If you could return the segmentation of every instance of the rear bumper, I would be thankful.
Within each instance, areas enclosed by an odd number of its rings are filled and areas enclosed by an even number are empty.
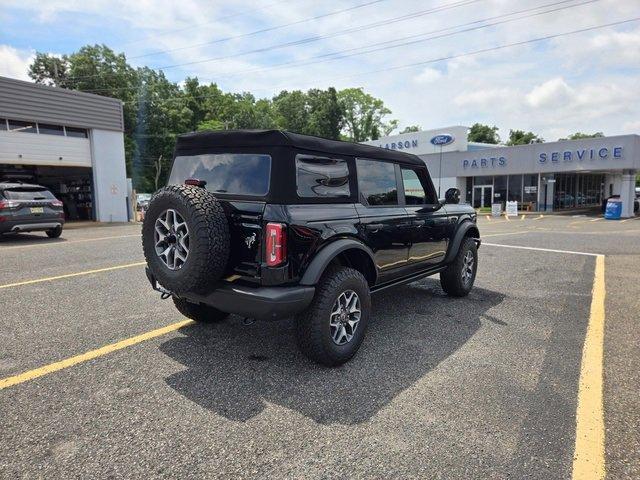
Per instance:
[[[315,286],[267,287],[259,287],[255,288],[230,284],[222,284],[210,293],[205,294],[187,293],[179,296],[192,302],[208,305],[225,312],[259,320],[274,320],[291,316],[304,310],[311,302],[315,293]],[[156,288],[156,281],[147,269],[147,275],[153,287]]]
[[[6,220],[0,222],[0,234],[7,233],[15,233],[37,231],[44,231],[63,226],[64,221],[57,219],[43,219],[41,220],[29,219],[23,220]]]

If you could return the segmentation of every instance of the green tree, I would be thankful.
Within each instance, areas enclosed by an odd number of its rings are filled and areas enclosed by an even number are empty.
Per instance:
[[[475,142],[492,144],[496,144],[500,143],[500,138],[498,134],[498,126],[492,126],[476,123],[470,128],[468,135],[468,142]]]
[[[28,70],[28,75],[37,83],[52,86],[64,87],[67,88],[68,84],[69,68],[70,68],[68,56],[57,57],[46,53],[37,52],[33,61]]]
[[[400,134],[418,132],[422,130],[422,128],[418,125],[412,125],[405,127],[400,133]]]
[[[224,123],[218,120],[210,119],[212,120],[207,120],[202,122],[197,126],[196,131],[211,131],[224,130],[225,128]]]
[[[510,146],[517,145],[524,145],[534,143],[543,143],[544,139],[531,132],[526,132],[522,130],[510,130],[509,139],[506,144]]]
[[[309,134],[332,139],[340,139],[340,134],[344,121],[344,113],[338,99],[338,95],[335,88],[331,87],[326,90],[316,89],[312,89],[307,92],[309,113],[307,133]]]
[[[391,110],[387,108],[382,100],[376,98],[371,95],[366,93],[360,88],[348,88],[338,92],[337,97],[344,114],[344,125],[343,130],[346,139],[356,142],[378,139],[380,136],[387,135],[397,127],[398,120],[393,120],[385,121],[385,117],[391,114]]]
[[[577,132],[575,133],[570,135],[566,138],[561,138],[557,141],[574,140],[582,139],[595,138],[599,138],[604,137],[604,136],[603,132],[597,132],[590,134],[586,134],[581,132]]]
[[[272,101],[276,119],[276,123],[279,128],[293,132],[303,134],[308,133],[309,115],[308,97],[305,93],[299,90],[295,90],[290,92],[285,90],[276,95]]]

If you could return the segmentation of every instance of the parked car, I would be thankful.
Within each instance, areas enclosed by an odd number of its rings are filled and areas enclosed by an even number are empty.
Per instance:
[[[295,316],[298,345],[309,358],[329,366],[341,365],[354,355],[362,343],[371,313],[371,294],[439,273],[442,289],[451,296],[464,297],[471,291],[476,274],[480,241],[475,212],[470,205],[459,205],[459,190],[448,189],[445,200],[438,199],[426,165],[419,157],[398,151],[278,131],[225,131],[196,133],[179,136],[168,186],[155,193],[143,224],[143,246],[149,281],[166,298],[171,297],[180,313],[198,322],[219,322],[232,313],[253,319],[274,319]]]
[[[56,238],[61,235],[64,223],[63,203],[54,196],[49,190],[42,186],[17,182],[0,182],[0,234],[43,231],[51,238]]]

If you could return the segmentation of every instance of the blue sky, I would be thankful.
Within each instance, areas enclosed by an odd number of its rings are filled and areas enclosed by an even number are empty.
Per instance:
[[[343,0],[323,3],[310,0],[207,1],[203,0],[162,1],[54,0],[4,0],[0,9],[0,75],[26,79],[26,68],[35,51],[69,54],[85,44],[102,43],[126,54],[131,64],[164,67],[169,78],[180,83],[187,75],[218,83],[224,90],[249,91],[260,97],[269,97],[283,89],[359,86],[384,100],[402,126],[415,123],[427,129],[457,124],[470,125],[478,121],[498,125],[505,139],[510,128],[531,130],[552,141],[575,131],[602,131],[606,134],[640,133],[640,103],[636,95],[640,84],[640,21],[633,22],[539,42],[400,69],[396,67],[561,33],[640,17],[640,2],[633,0]],[[359,54],[328,61],[326,55]],[[496,22],[506,23],[468,31],[463,30]],[[290,41],[301,44],[275,48]],[[246,54],[259,48],[265,51]]]

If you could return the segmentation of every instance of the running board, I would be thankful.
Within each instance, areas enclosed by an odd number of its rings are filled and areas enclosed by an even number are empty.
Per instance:
[[[375,293],[379,292],[388,288],[413,282],[440,272],[446,269],[448,265],[441,266],[422,271],[408,276],[404,277],[379,285],[374,286],[370,291],[371,293]]]

